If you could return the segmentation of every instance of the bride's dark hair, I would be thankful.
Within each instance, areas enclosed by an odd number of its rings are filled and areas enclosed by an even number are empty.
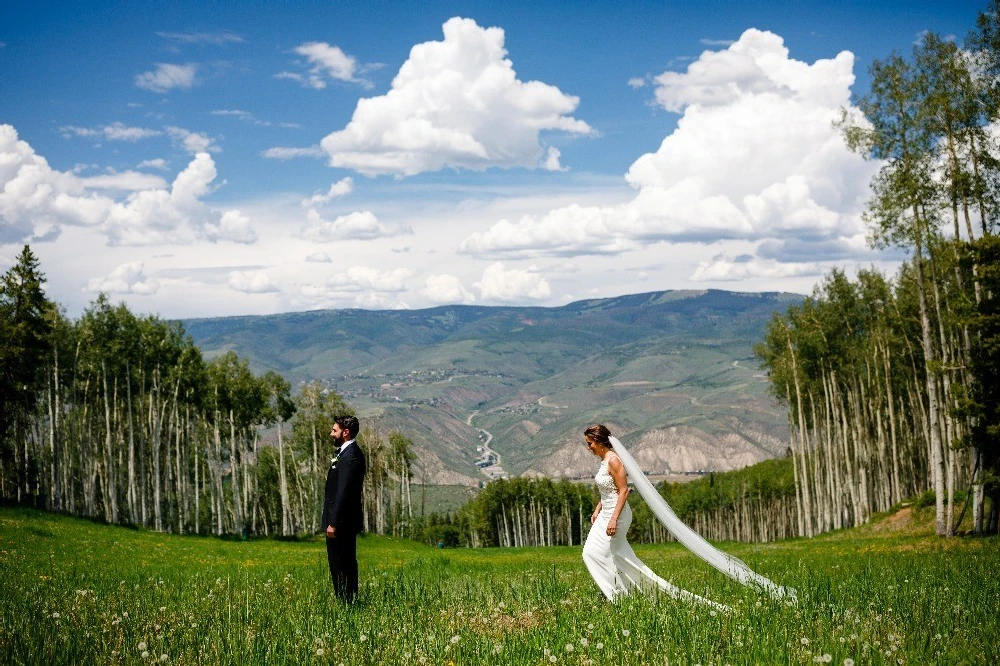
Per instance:
[[[612,446],[610,441],[611,433],[609,429],[602,424],[595,424],[586,428],[583,435],[588,439],[605,447],[610,448]]]

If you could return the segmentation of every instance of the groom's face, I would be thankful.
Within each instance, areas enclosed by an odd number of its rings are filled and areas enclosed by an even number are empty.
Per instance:
[[[333,440],[337,446],[341,445],[346,441],[347,437],[347,431],[340,426],[340,424],[335,423],[332,428],[330,435]]]

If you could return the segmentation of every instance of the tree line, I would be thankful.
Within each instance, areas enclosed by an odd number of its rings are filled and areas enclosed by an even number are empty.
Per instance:
[[[329,435],[334,416],[354,413],[338,394],[317,382],[306,384],[293,396],[289,382],[273,371],[258,375],[232,350],[208,361],[179,324],[155,316],[137,317],[124,304],[112,305],[103,293],[73,322],[44,293],[44,273],[27,245],[0,281],[0,478],[0,498],[109,522],[196,534],[288,535],[317,532],[325,478],[333,448]],[[368,454],[369,472],[366,481],[366,530],[400,534],[412,514],[409,486],[414,458],[410,440],[398,432],[383,433],[376,425],[365,428],[357,440]]]

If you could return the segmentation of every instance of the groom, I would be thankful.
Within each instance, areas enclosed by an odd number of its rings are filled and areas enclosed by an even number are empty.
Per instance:
[[[330,435],[340,450],[331,461],[326,480],[322,522],[325,527],[328,561],[335,592],[341,600],[350,603],[355,601],[358,591],[357,535],[363,529],[362,490],[366,467],[365,455],[355,440],[359,430],[359,420],[353,416],[336,417]]]

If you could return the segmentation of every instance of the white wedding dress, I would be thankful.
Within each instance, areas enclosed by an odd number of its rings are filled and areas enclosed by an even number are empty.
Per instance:
[[[602,462],[595,478],[601,497],[601,510],[588,535],[583,550],[583,557],[589,572],[605,596],[611,601],[636,589],[652,591],[659,589],[676,598],[703,603],[725,611],[724,606],[679,588],[658,576],[637,557],[626,537],[632,518],[631,507],[626,503],[618,518],[616,534],[612,537],[608,536],[606,530],[619,498],[619,494],[613,478],[608,470],[608,461],[615,453],[609,452]]]
[[[589,572],[607,598],[612,600],[637,588],[662,591],[676,598],[702,603],[725,611],[727,607],[677,587],[658,576],[637,558],[626,537],[633,516],[627,503],[620,514],[615,537],[608,537],[606,529],[618,500],[618,491],[608,469],[609,456],[617,455],[628,477],[658,520],[674,538],[694,554],[726,575],[744,585],[755,587],[766,592],[776,599],[786,599],[791,603],[795,602],[796,590],[778,585],[752,570],[741,560],[716,548],[681,521],[645,475],[633,457],[617,438],[610,436],[611,450],[605,456],[595,478],[601,497],[601,510],[598,518],[593,524],[584,546],[583,557]]]

